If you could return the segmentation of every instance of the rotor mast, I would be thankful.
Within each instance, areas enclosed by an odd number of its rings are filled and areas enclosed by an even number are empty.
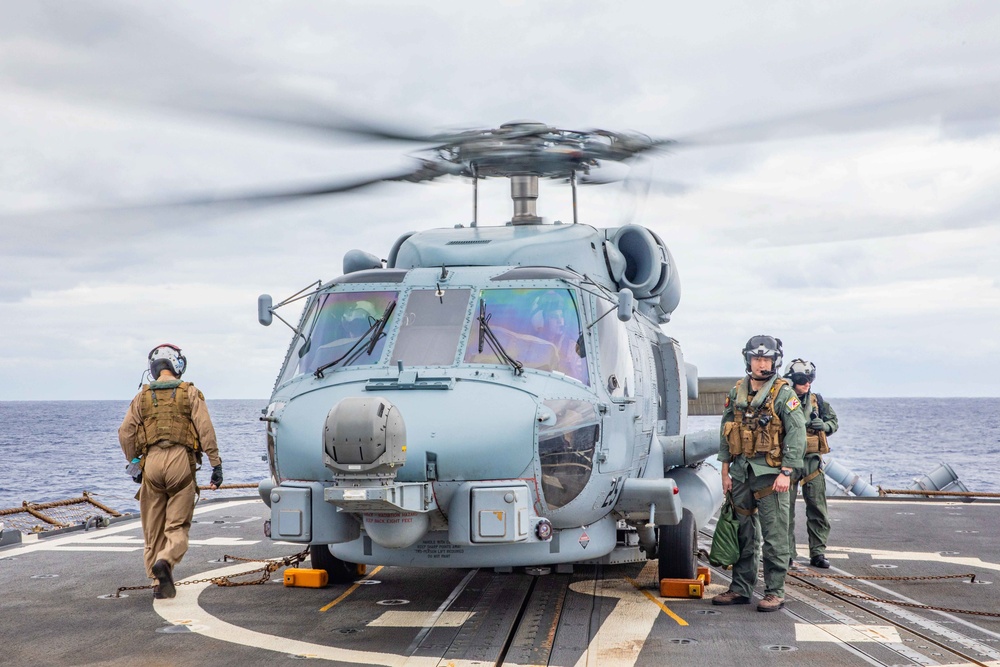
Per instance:
[[[537,215],[536,204],[538,196],[538,176],[531,174],[514,174],[509,177],[511,186],[511,196],[513,204],[513,216],[511,222],[513,226],[542,224],[542,218]]]

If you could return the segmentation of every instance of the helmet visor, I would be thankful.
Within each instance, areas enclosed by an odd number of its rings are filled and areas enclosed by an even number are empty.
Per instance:
[[[779,345],[776,339],[770,336],[757,335],[751,338],[748,342],[745,349],[746,353],[751,356],[774,356],[779,351]]]
[[[791,374],[790,377],[791,381],[796,385],[803,385],[813,382],[814,376],[804,373],[797,372]]]

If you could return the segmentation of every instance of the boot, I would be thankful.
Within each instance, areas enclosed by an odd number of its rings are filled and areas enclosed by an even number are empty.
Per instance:
[[[784,600],[773,594],[766,594],[757,606],[757,610],[761,612],[770,612],[780,610],[784,605]]]
[[[159,593],[162,598],[174,598],[176,594],[174,583],[172,577],[171,566],[165,559],[159,559],[153,565],[151,569],[158,582],[158,589]]]
[[[712,598],[712,605],[742,605],[749,604],[750,600],[748,597],[740,595],[733,590],[729,590]]]
[[[824,554],[818,554],[811,557],[810,562],[811,566],[818,568],[826,569],[830,568],[830,564],[828,560]]]

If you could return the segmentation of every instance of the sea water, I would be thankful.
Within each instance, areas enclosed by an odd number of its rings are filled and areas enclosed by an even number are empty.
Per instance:
[[[831,457],[873,484],[888,488],[910,488],[915,479],[948,462],[968,489],[981,492],[1000,492],[1000,398],[863,398],[841,399],[826,397],[839,416],[840,430],[830,438]],[[86,489],[102,502],[122,511],[138,508],[133,497],[137,488],[125,471],[126,461],[118,444],[117,433],[129,401],[0,401],[0,509],[19,506],[24,500],[38,502],[77,497]],[[268,476],[263,422],[259,419],[267,400],[207,400],[217,434],[226,483],[256,483]],[[720,420],[716,417],[691,417],[687,430],[716,429]],[[210,476],[208,461],[199,475],[199,484],[207,484]]]

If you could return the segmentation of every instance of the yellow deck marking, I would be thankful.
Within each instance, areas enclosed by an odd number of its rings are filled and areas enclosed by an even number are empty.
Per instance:
[[[576,667],[589,667],[596,665],[603,667],[633,667],[661,611],[666,613],[681,625],[688,625],[685,621],[672,612],[631,579],[604,579],[596,582],[592,581],[579,581],[570,585],[570,589],[580,594],[617,598],[613,609],[593,637],[587,649],[576,664]],[[657,564],[653,562],[646,565],[638,577],[638,581],[650,581],[654,580]],[[644,597],[656,603],[656,607],[649,605]],[[644,596],[636,595],[637,588]]]
[[[319,609],[319,612],[325,612],[346,598],[362,585],[359,581],[350,587],[341,595],[330,603]],[[378,566],[370,573],[365,576],[361,581],[368,579],[375,575],[384,566]]]
[[[661,609],[681,626],[688,626],[689,624],[683,619],[677,615],[648,591],[640,587],[640,585],[634,580],[628,577],[625,577],[632,585]]]

